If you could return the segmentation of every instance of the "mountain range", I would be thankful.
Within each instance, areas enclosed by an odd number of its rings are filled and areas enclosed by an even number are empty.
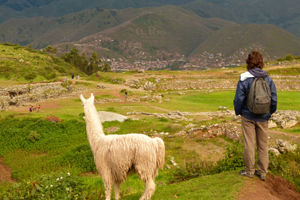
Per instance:
[[[17,43],[21,45],[30,45],[37,49],[52,45],[56,46],[61,54],[76,46],[88,55],[92,51],[96,51],[105,57],[116,57],[133,60],[138,58],[151,59],[171,59],[175,57],[186,57],[198,55],[206,51],[212,53],[220,53],[229,56],[240,49],[247,48],[256,44],[261,45],[266,53],[271,57],[283,56],[290,53],[296,55],[300,55],[300,3],[296,0],[281,1],[277,0],[255,0],[250,2],[243,0],[145,0],[99,0],[40,0],[36,1],[30,0],[0,0],[0,42]]]

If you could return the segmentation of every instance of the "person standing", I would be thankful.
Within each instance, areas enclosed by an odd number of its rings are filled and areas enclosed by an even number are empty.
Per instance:
[[[127,90],[125,93],[125,101],[127,101]]]
[[[37,112],[40,112],[40,105],[38,105],[37,110]]]
[[[30,106],[29,111],[32,112],[33,110],[33,106]]]
[[[245,169],[239,172],[239,176],[240,175],[252,178],[256,174],[263,182],[266,178],[269,163],[268,150],[268,121],[271,116],[277,109],[277,96],[276,87],[272,79],[266,71],[262,70],[264,65],[263,60],[263,55],[258,51],[255,50],[251,51],[246,60],[247,66],[247,72],[241,74],[240,79],[237,85],[234,103],[235,115],[241,115],[242,123],[242,131],[244,139],[245,147],[243,155],[244,165],[245,163]],[[256,114],[250,111],[247,102],[247,96],[251,86],[255,79],[256,78],[263,78],[266,82],[270,89],[270,93],[271,99],[269,113],[263,114]],[[255,141],[257,145],[258,155],[258,162],[257,164],[258,170],[255,170]]]

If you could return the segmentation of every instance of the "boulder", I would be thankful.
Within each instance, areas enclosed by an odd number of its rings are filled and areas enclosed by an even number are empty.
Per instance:
[[[280,153],[282,153],[291,152],[296,150],[297,146],[295,143],[295,145],[291,145],[289,142],[279,139],[277,142],[277,146]]]
[[[268,126],[269,130],[271,128],[276,128],[277,126],[277,124],[271,120],[268,122]]]
[[[98,114],[100,118],[101,122],[110,121],[116,121],[123,122],[127,119],[128,119],[127,117],[116,113],[103,111],[99,111]]]
[[[268,149],[268,151],[273,153],[277,156],[281,155],[280,154],[279,150],[275,148],[272,147]]]
[[[292,120],[288,121],[284,121],[281,123],[281,127],[285,129],[285,128],[289,128],[296,125],[298,122],[295,120]]]

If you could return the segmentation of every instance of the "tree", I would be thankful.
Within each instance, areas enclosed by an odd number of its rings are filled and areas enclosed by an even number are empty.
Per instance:
[[[81,56],[81,65],[79,67],[80,70],[86,73],[86,72],[88,65],[88,61],[86,57],[85,58],[85,53],[83,52]]]
[[[61,55],[61,59],[62,59],[71,64],[75,66],[75,67],[79,67],[81,63],[81,58],[76,47],[74,46],[69,53],[66,53]]]
[[[42,51],[49,53],[57,53],[57,48],[53,48],[53,47],[49,45]]]
[[[24,75],[25,80],[27,80],[31,82],[31,83],[34,81],[32,80],[36,78],[38,74],[36,72],[32,71],[30,72],[29,72],[25,74]]]
[[[102,71],[107,72],[111,71],[111,68],[109,64],[105,62],[104,63],[101,68],[102,68]]]
[[[99,59],[98,58],[98,54],[95,52],[93,52],[92,56],[88,59],[90,59],[90,64],[88,65],[87,72],[85,72],[89,75],[90,75],[98,71],[102,71],[100,65],[99,67],[99,63],[103,60]]]
[[[294,59],[292,55],[291,54],[287,54],[285,57],[285,60],[290,61],[292,61]]]

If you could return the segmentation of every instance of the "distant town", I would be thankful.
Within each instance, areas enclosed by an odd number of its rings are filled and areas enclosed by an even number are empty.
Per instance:
[[[239,49],[231,55],[226,55],[223,53],[212,53],[205,51],[197,55],[187,57],[178,53],[170,53],[163,50],[156,50],[156,52],[151,54],[143,48],[143,44],[139,42],[120,41],[104,36],[100,35],[92,38],[85,38],[76,43],[53,45],[57,49],[57,53],[61,54],[65,53],[75,46],[81,54],[83,52],[89,57],[93,52],[97,52],[102,61],[109,63],[113,71],[151,70],[201,70],[217,68],[222,68],[239,66],[244,63],[248,53],[253,49],[256,49],[262,52],[266,61],[276,60],[278,57],[271,56],[266,52],[264,47],[260,44],[253,44],[247,47]]]

